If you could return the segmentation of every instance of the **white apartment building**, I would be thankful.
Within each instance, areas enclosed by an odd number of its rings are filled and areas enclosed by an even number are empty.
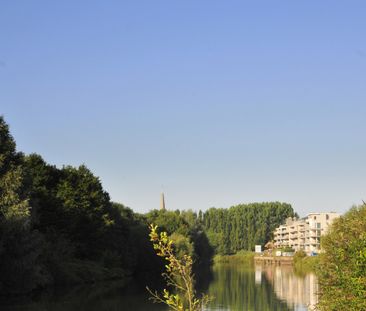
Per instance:
[[[337,213],[333,212],[327,213],[311,213],[307,215],[307,217],[300,219],[289,218],[286,220],[286,224],[282,225],[275,230],[274,234],[275,248],[290,247],[296,251],[301,249],[308,253],[315,252],[319,252],[320,248],[320,237],[325,234],[329,226],[335,218],[341,216]]]

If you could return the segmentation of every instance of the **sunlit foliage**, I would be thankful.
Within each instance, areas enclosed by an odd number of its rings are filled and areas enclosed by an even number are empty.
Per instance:
[[[201,311],[208,302],[210,298],[206,295],[204,295],[200,298],[197,297],[195,289],[195,282],[192,270],[193,261],[191,256],[186,254],[177,254],[174,248],[177,242],[170,238],[166,232],[162,232],[158,233],[156,225],[150,225],[150,238],[153,244],[154,249],[159,257],[163,258],[168,262],[165,266],[165,272],[162,274],[167,283],[167,286],[176,292],[172,292],[168,289],[164,289],[162,294],[151,290],[148,288],[153,300],[168,305],[171,310],[180,311]]]
[[[320,262],[319,276],[321,287],[321,297],[319,305],[319,310],[366,310],[366,205],[359,207],[354,207],[343,216],[334,221],[329,232],[322,240],[322,247],[324,251],[321,255]]]

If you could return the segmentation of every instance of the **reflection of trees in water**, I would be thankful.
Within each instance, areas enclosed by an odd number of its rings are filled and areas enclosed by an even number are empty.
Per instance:
[[[271,283],[278,298],[287,302],[288,305],[293,306],[308,306],[311,310],[318,301],[318,297],[317,293],[319,289],[317,277],[313,273],[309,273],[302,276],[295,274],[292,267],[284,266],[257,266],[256,269],[257,274],[259,270],[263,271],[266,279]]]
[[[197,291],[198,294],[202,292],[207,292],[208,289],[214,277],[211,265],[200,265],[195,273],[196,286],[195,287]]]
[[[262,278],[260,283],[255,281],[255,274],[252,267],[239,266],[240,264],[233,265],[227,264],[213,266],[214,279],[209,287],[209,295],[214,296],[214,301],[212,301],[211,306],[216,308],[220,307],[220,310],[228,310],[232,311],[241,310],[255,311],[259,310],[264,311],[279,311],[292,310],[286,304],[277,298],[270,283],[266,278]]]
[[[310,274],[302,277],[294,275],[292,268],[268,266],[264,266],[256,269],[238,264],[222,264],[213,266],[212,275],[208,268],[205,274],[202,269],[198,280],[199,292],[208,288],[208,294],[215,298],[211,303],[212,310],[231,311],[243,310],[254,311],[287,311],[292,310],[300,304],[311,303],[316,295],[310,296],[311,290],[316,282],[315,277]],[[168,311],[165,306],[151,303],[148,299],[149,295],[143,287],[145,283],[141,282],[132,282],[127,285],[119,282],[107,282],[94,285],[70,288],[46,292],[42,292],[31,300],[15,301],[11,307],[9,301],[7,307],[0,303],[0,311],[125,311],[129,310],[136,311]]]
[[[107,282],[88,286],[73,287],[68,289],[49,291],[44,291],[36,297],[34,297],[29,301],[25,301],[7,306],[1,305],[0,308],[3,311],[89,311],[120,311],[124,310],[143,311],[149,310],[154,311],[167,311],[166,307],[161,305],[155,304],[148,300],[149,296],[145,290],[142,292],[140,287],[133,283],[129,283],[127,287],[123,284],[119,282]]]

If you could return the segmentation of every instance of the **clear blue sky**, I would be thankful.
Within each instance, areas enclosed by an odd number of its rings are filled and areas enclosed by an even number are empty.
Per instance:
[[[113,200],[121,202],[140,212],[159,207],[159,194],[164,189],[168,209],[203,209],[256,201],[287,201],[302,215],[314,211],[343,211],[366,198],[366,1],[200,1],[137,1],[30,1],[2,0],[0,4],[0,111],[10,125],[20,151],[40,153],[49,163],[78,165],[84,163],[100,178]]]

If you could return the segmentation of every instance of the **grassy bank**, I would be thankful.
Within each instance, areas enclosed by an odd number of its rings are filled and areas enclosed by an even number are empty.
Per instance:
[[[305,273],[312,272],[316,273],[319,263],[319,256],[306,256],[306,254],[305,253],[300,251],[301,252],[296,252],[294,258],[294,268],[295,272],[300,273]]]
[[[309,272],[316,272],[319,262],[319,257],[317,256],[312,256],[310,257],[306,257],[294,263],[294,267],[296,271]]]
[[[233,255],[216,255],[214,258],[214,262],[215,264],[220,263],[237,263],[250,265],[253,264],[254,260],[255,253],[254,252],[246,251],[239,251],[239,252]]]

